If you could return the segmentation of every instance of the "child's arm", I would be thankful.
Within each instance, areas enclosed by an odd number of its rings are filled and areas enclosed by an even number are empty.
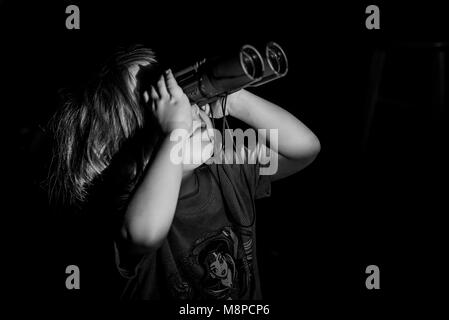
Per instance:
[[[170,133],[177,129],[185,129],[187,133],[191,131],[192,121],[191,107],[188,99],[176,82],[171,72],[158,81],[158,90],[152,89],[151,95],[153,103],[153,111],[161,126],[162,130],[166,135],[153,161],[147,170],[141,183],[132,197],[126,210],[124,224],[121,231],[124,239],[147,248],[156,248],[165,237],[171,225],[177,203],[183,172],[182,162],[178,164],[170,158],[172,149],[179,141],[170,141]],[[145,99],[149,101],[148,94]]]
[[[121,232],[124,238],[145,247],[157,247],[165,236],[170,228],[177,203],[182,177],[182,164],[176,164],[170,160],[171,149],[175,143],[167,136],[164,140],[153,162],[146,172],[143,180],[132,197],[127,208],[125,216],[125,222]]]
[[[227,109],[230,115],[241,120],[256,129],[278,129],[278,141],[270,141],[270,148],[277,153],[279,162],[278,170],[272,177],[273,181],[279,179],[294,173],[302,169],[312,162],[320,151],[320,143],[317,137],[299,120],[287,111],[272,103],[245,90],[241,90],[228,97]]]

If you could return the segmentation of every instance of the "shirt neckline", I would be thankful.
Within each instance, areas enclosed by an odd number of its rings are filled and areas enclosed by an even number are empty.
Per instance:
[[[198,184],[196,190],[178,199],[178,208],[180,212],[187,213],[198,212],[205,209],[215,197],[215,188],[212,187],[213,183],[212,178],[212,174],[209,170],[208,165],[204,164],[194,170]]]

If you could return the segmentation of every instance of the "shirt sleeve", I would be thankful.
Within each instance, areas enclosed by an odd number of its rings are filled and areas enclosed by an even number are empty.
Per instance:
[[[271,194],[271,179],[269,174],[269,170],[266,169],[270,167],[270,162],[268,161],[261,162],[260,159],[269,159],[261,155],[271,151],[267,149],[265,145],[261,145],[257,144],[254,148],[245,148],[243,156],[244,162],[245,174],[247,175],[253,186],[253,190],[255,199],[261,199],[259,198],[269,197]]]
[[[156,252],[153,250],[149,250],[145,248],[140,248],[136,245],[128,242],[121,238],[117,238],[114,243],[115,259],[116,266],[119,273],[123,278],[132,279],[136,275],[141,264],[144,260],[151,257]]]

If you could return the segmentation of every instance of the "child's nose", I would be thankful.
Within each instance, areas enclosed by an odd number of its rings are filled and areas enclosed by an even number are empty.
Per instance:
[[[211,105],[207,104],[203,106],[202,105],[201,110],[204,111],[207,116],[210,116],[210,106]]]
[[[199,116],[199,107],[195,104],[193,105],[192,106],[192,114],[193,118],[197,119]]]

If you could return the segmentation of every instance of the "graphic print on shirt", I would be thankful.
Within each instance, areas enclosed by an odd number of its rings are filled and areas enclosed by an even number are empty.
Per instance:
[[[228,300],[241,298],[245,296],[251,288],[250,284],[253,277],[251,265],[252,243],[250,238],[242,244],[241,239],[230,227],[226,227],[213,234],[196,241],[190,256],[188,260],[197,266],[201,266],[202,275],[199,285],[199,298],[206,299]]]

